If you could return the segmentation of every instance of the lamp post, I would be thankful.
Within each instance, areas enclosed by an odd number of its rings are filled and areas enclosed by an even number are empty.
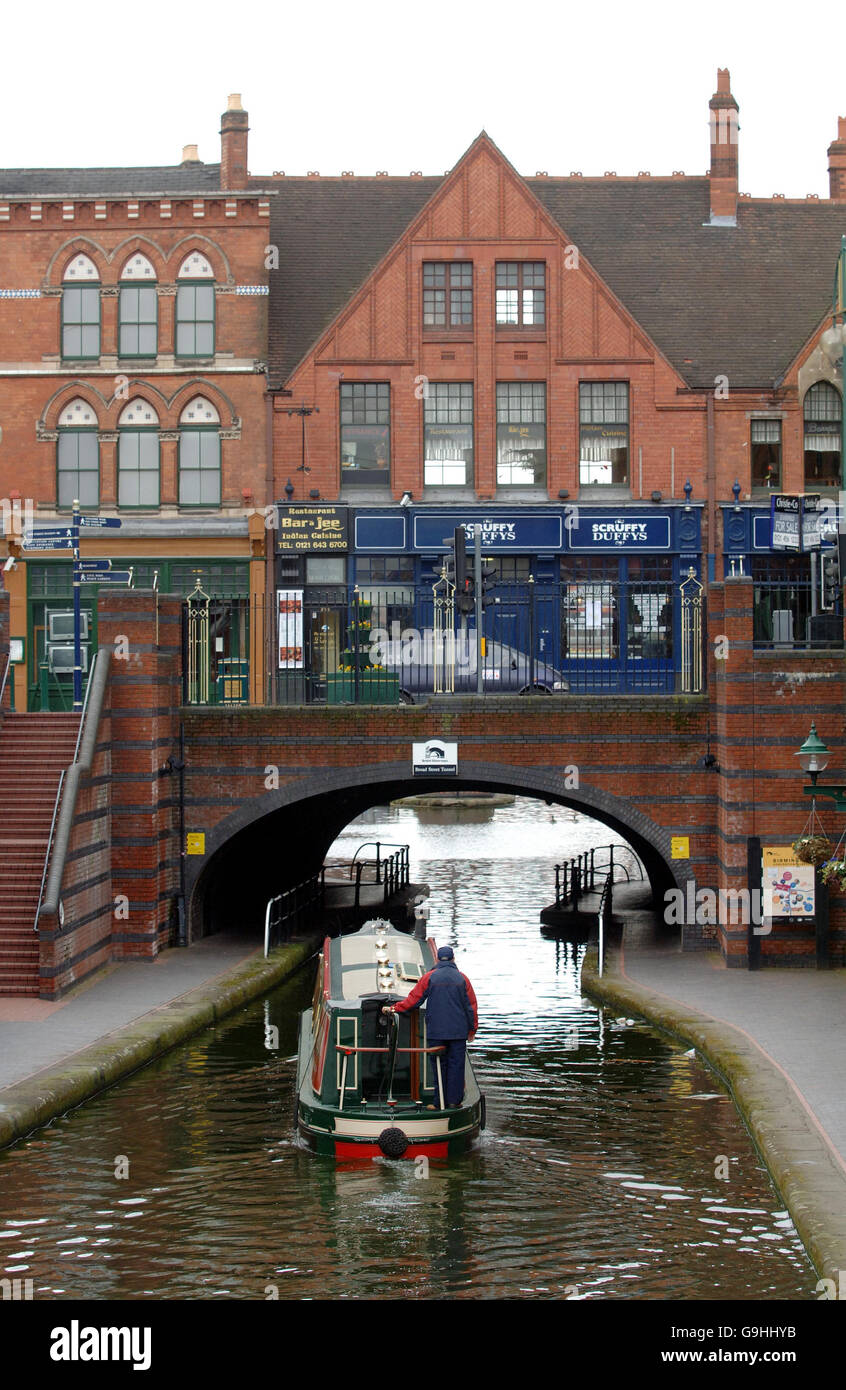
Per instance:
[[[795,755],[803,771],[809,774],[812,782],[803,788],[804,794],[815,798],[819,796],[834,802],[837,811],[846,811],[846,784],[826,784],[821,787],[817,784],[818,774],[827,767],[831,751],[819,737],[813,722],[807,739]],[[829,964],[829,893],[827,884],[822,881],[819,872],[819,867],[814,865],[816,940],[816,958],[817,968],[827,968]]]
[[[287,409],[288,416],[299,415],[301,419],[301,462],[296,471],[303,473],[303,492],[305,492],[305,474],[311,471],[305,464],[306,444],[306,435],[305,431],[306,419],[314,413],[319,413],[319,408],[315,406],[306,406],[304,400],[300,406]]]

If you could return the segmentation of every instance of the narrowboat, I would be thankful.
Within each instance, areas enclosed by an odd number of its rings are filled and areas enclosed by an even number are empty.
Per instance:
[[[439,1050],[427,1043],[426,1004],[398,1015],[382,1013],[383,1007],[401,1001],[437,962],[435,941],[407,935],[380,918],[366,923],[359,931],[340,937],[326,938],[319,964],[312,1006],[301,1015],[298,1053],[296,1123],[300,1138],[316,1152],[339,1160],[385,1158],[447,1158],[468,1150],[477,1140],[485,1118],[484,1100],[467,1057],[463,1102],[456,1110],[444,1105],[444,1079]]]

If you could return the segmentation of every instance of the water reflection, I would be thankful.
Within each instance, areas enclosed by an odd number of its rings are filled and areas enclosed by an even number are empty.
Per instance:
[[[488,1127],[478,1152],[447,1164],[375,1163],[336,1166],[297,1147],[292,1127],[297,1011],[309,1001],[311,970],[0,1157],[0,1274],[33,1277],[37,1297],[264,1298],[275,1289],[280,1298],[811,1298],[816,1278],[730,1101],[708,1071],[645,1027],[597,1010],[579,995],[580,948],[540,937],[537,912],[550,900],[553,860],[613,838],[604,827],[534,803],[518,802],[479,824],[450,824],[447,813],[426,826],[404,807],[373,813],[343,836],[343,843],[376,837],[411,842],[414,876],[432,884],[432,933],[452,946],[478,992],[483,1022],[473,1054],[488,1101]],[[129,1179],[114,1178],[118,1154],[129,1159]],[[279,1050],[267,1050],[268,1027],[279,1027]],[[729,1181],[716,1177],[718,1156],[728,1157]]]

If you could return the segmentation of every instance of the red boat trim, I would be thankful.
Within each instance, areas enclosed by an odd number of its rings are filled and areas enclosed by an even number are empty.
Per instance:
[[[349,1142],[335,1140],[335,1155],[338,1160],[369,1159],[384,1156],[378,1144]],[[430,1144],[411,1144],[402,1156],[403,1160],[413,1160],[420,1156],[432,1158],[448,1158],[448,1143],[444,1141]]]

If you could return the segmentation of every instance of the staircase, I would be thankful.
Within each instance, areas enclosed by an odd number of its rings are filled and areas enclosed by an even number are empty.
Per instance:
[[[40,990],[38,938],[34,926],[59,777],[73,760],[79,725],[79,713],[6,713],[0,728],[0,996],[38,996]]]

